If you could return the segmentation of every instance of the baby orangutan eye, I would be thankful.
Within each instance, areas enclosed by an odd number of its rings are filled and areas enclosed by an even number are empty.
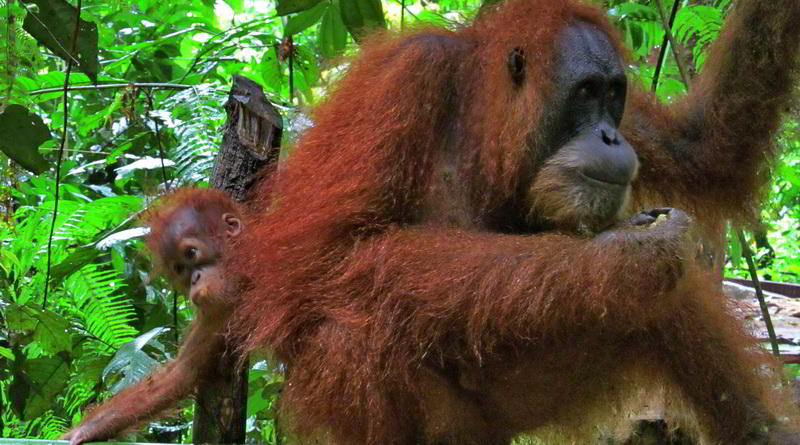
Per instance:
[[[186,259],[192,260],[196,258],[197,257],[198,249],[194,247],[191,247],[186,249],[184,255]]]

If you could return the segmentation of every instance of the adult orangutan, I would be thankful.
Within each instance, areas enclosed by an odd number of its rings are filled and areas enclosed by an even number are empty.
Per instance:
[[[690,213],[700,230],[715,227],[725,219],[748,222],[774,152],[772,141],[793,89],[800,32],[800,1],[740,0],[689,97],[667,106],[626,81],[619,37],[600,10],[568,0],[511,0],[455,32],[435,29],[373,38],[315,115],[316,125],[302,137],[281,173],[264,186],[263,196],[277,196],[235,241],[237,253],[227,270],[254,280],[233,311],[232,328],[244,351],[267,348],[288,366],[281,402],[284,421],[295,440],[334,444],[507,444],[519,433],[553,425],[575,429],[596,424],[598,414],[638,389],[664,383],[696,420],[700,434],[717,444],[800,443],[779,420],[769,361],[726,308],[718,285],[693,263],[686,239]],[[687,212],[666,208],[637,214],[644,206],[679,207]]]
[[[229,241],[242,231],[241,213],[236,204],[225,194],[217,190],[184,188],[170,194],[148,212],[146,220],[151,229],[148,245],[158,264],[173,286],[191,299],[197,309],[196,317],[176,359],[144,380],[128,387],[89,414],[81,424],[61,437],[74,445],[113,438],[128,429],[151,419],[193,393],[199,384],[215,381],[216,364],[225,352],[223,329],[228,320],[237,297],[237,281],[222,275],[223,254]]]

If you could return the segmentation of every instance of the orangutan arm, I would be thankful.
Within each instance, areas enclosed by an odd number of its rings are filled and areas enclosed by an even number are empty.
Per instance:
[[[381,308],[370,312],[399,319],[376,322],[376,326],[406,326],[412,344],[426,344],[430,333],[456,332],[467,339],[473,350],[482,350],[483,339],[534,338],[557,335],[567,329],[622,329],[626,332],[643,328],[656,317],[668,317],[674,309],[668,304],[670,292],[678,283],[683,271],[684,241],[689,219],[681,212],[673,210],[670,219],[648,227],[623,226],[603,233],[591,239],[552,234],[526,236],[470,232],[455,229],[433,228],[399,230],[382,236],[357,251],[346,267],[353,286],[359,286],[365,278],[373,281],[373,293],[381,302]],[[349,292],[350,286],[344,280],[336,282],[337,292]]]
[[[764,172],[765,163],[775,156],[774,138],[779,126],[782,112],[786,110],[796,85],[793,73],[798,69],[800,38],[800,1],[739,0],[720,37],[713,45],[706,66],[691,87],[690,95],[672,106],[664,106],[642,91],[633,91],[629,100],[622,131],[637,151],[641,162],[638,196],[646,201],[656,198],[671,205],[685,207],[697,213],[713,210],[723,217],[745,216],[766,179]]]
[[[106,440],[117,436],[127,430],[155,417],[160,413],[172,407],[179,401],[191,395],[204,372],[215,362],[217,354],[221,351],[223,344],[218,327],[211,326],[200,316],[193,324],[190,332],[181,349],[177,358],[158,371],[142,380],[124,389],[108,401],[95,409],[76,427],[61,437],[62,440],[69,440],[71,445],[78,445],[88,442]]]

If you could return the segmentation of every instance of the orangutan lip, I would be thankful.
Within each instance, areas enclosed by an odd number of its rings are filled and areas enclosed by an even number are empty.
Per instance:
[[[590,176],[583,172],[579,172],[580,176],[592,183],[596,183],[603,186],[609,186],[617,188],[618,187],[627,187],[629,184],[629,182],[624,183],[610,182],[605,180]]]

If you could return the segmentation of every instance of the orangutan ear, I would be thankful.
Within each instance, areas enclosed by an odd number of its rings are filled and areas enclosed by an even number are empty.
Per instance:
[[[234,214],[230,213],[226,213],[222,215],[222,218],[226,228],[225,232],[226,236],[230,238],[238,236],[242,232],[243,225],[239,217]]]

